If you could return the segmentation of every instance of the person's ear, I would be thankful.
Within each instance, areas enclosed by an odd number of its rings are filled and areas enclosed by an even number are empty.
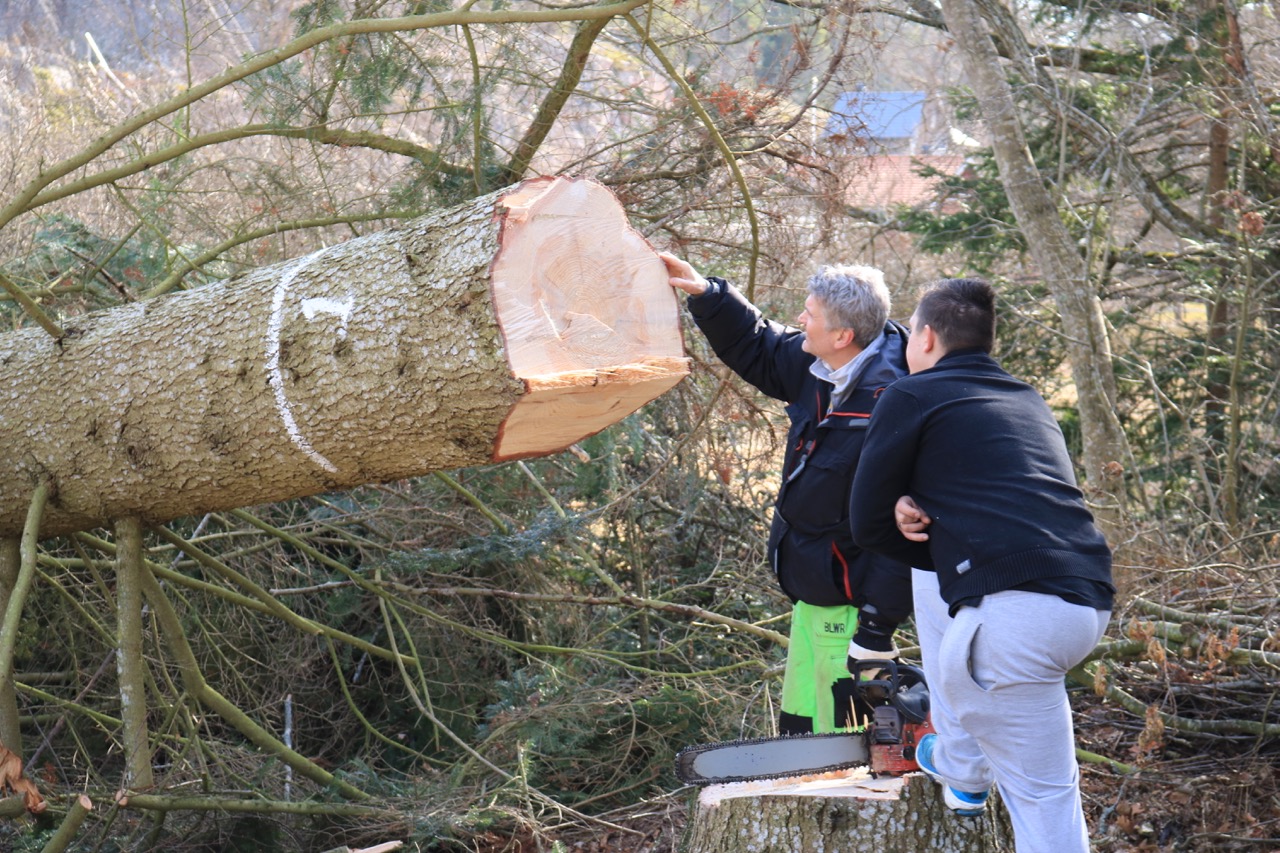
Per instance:
[[[851,329],[842,329],[837,335],[835,342],[836,348],[841,348],[854,345],[856,338],[856,333]]]
[[[931,353],[938,345],[938,341],[936,333],[928,324],[922,326],[918,333],[922,340],[922,351],[926,353]]]

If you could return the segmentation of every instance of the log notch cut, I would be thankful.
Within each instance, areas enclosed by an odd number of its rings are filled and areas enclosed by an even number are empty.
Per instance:
[[[686,853],[794,853],[799,850],[836,853],[1012,853],[1014,846],[1009,818],[993,793],[987,812],[982,818],[958,818],[943,805],[938,785],[917,772],[903,777],[872,778],[865,769],[774,780],[714,785],[701,789],[691,817]]]
[[[545,178],[525,182],[452,209],[202,288],[77,319],[57,341],[35,328],[0,337],[0,445],[9,450],[0,466],[0,536],[20,531],[34,484],[47,479],[54,489],[40,532],[44,537],[105,525],[113,518],[136,517],[147,523],[560,450],[614,423],[678,383],[689,372],[681,343],[677,305],[660,258],[628,225],[620,204],[606,188],[587,179]]]

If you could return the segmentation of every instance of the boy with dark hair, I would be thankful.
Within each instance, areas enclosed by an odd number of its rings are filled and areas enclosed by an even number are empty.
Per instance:
[[[993,781],[1010,813],[1018,852],[1086,853],[1088,846],[1064,675],[1090,652],[1103,635],[1112,608],[1111,553],[1076,484],[1064,438],[1047,404],[1033,388],[1007,374],[990,355],[995,329],[995,294],[986,281],[948,278],[926,289],[912,318],[907,357],[910,374],[883,392],[872,419],[852,490],[850,519],[857,544],[917,567],[913,572],[916,621],[937,734],[924,737],[916,754],[923,771],[942,783],[945,803],[960,815],[981,814]]]

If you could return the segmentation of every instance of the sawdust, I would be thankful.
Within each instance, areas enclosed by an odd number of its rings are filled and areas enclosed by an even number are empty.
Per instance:
[[[714,807],[724,800],[752,796],[790,796],[839,797],[857,799],[898,799],[903,787],[903,777],[873,777],[867,768],[854,768],[785,778],[727,783],[707,786],[699,792],[699,802],[704,806]]]

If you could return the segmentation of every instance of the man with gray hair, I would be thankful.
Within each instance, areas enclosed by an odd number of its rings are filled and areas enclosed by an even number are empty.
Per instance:
[[[778,729],[785,734],[834,731],[859,722],[847,659],[892,659],[898,654],[891,638],[898,624],[911,613],[910,567],[858,549],[851,538],[848,510],[850,491],[872,409],[882,389],[907,372],[905,355],[906,329],[888,320],[891,301],[880,270],[862,266],[827,266],[810,278],[804,309],[797,318],[798,329],[767,320],[738,290],[721,278],[701,276],[690,264],[668,253],[660,253],[674,287],[688,294],[688,308],[721,361],[764,394],[785,402],[790,425],[783,470],[770,532],[768,555],[782,589],[794,604]]]

